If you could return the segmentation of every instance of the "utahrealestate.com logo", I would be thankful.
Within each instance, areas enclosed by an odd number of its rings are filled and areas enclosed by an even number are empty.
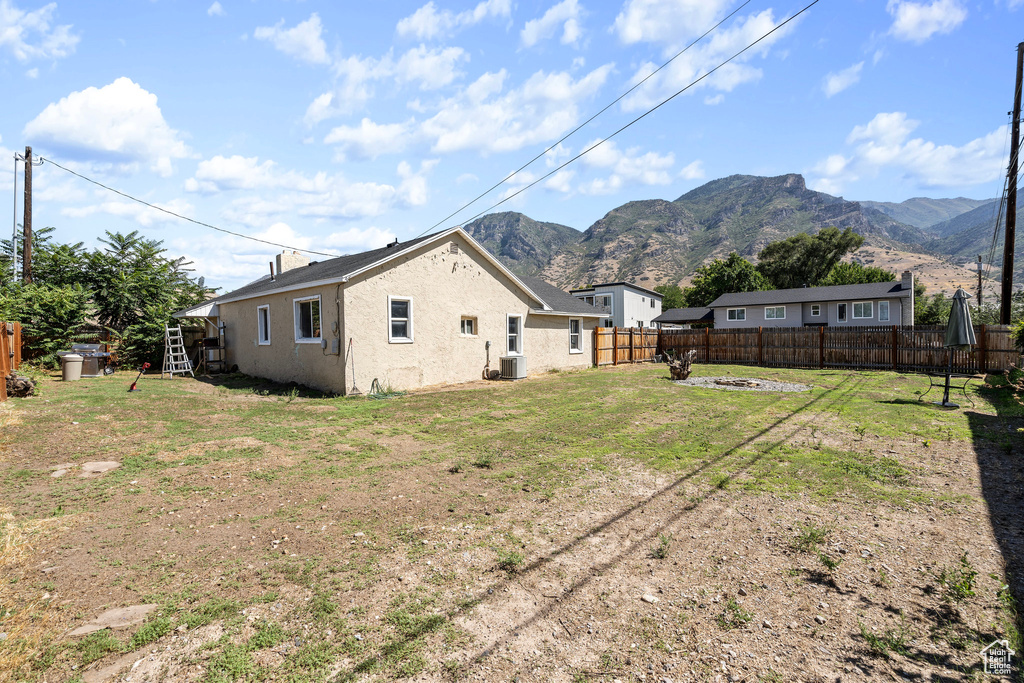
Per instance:
[[[1009,646],[1008,640],[997,640],[987,646],[980,652],[984,663],[984,672],[988,674],[1003,675],[1012,675],[1013,666],[1012,663],[1012,658],[1015,653]]]

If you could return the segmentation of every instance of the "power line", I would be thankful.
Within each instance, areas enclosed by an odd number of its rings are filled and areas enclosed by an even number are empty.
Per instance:
[[[200,226],[241,238],[277,247],[333,258],[339,256],[338,254],[317,251],[281,244],[225,229],[182,215],[175,212],[148,202],[106,185],[61,165],[51,159],[38,157],[43,161],[95,185],[133,201],[175,217]]]
[[[817,4],[821,0],[813,0],[799,11],[767,32],[727,59],[653,107],[615,131],[610,135],[594,144],[549,172],[479,213],[469,219],[469,223],[483,215],[531,188],[598,147],[649,115],[714,73],[786,25]]]
[[[538,154],[517,169],[447,216],[420,233],[417,237],[427,233],[455,216],[506,182],[562,143],[631,93],[687,51],[749,4],[753,0],[746,0],[732,12],[717,23],[621,95]]]

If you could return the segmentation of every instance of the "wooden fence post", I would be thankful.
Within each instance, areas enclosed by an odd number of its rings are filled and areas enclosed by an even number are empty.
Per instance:
[[[630,326],[630,353],[629,357],[630,363],[636,363],[635,352],[635,341],[634,328]]]
[[[599,327],[595,326],[593,333],[593,341],[592,345],[593,363],[594,367],[599,367],[598,334]]]
[[[982,374],[987,374],[987,332],[986,325],[981,325],[980,328],[978,351],[977,355],[979,367],[979,372]]]
[[[825,346],[824,342],[825,334],[825,329],[822,325],[819,329],[819,365],[820,369],[824,369],[825,365]]]
[[[617,326],[613,326],[613,365],[617,367],[618,347],[618,330]]]
[[[898,367],[898,327],[893,324],[891,335],[891,363],[893,372],[896,372]]]
[[[758,331],[757,340],[758,338],[758,366],[764,366],[763,357],[763,339],[762,337],[763,327],[759,326]]]
[[[705,363],[710,364],[710,328],[705,328]]]

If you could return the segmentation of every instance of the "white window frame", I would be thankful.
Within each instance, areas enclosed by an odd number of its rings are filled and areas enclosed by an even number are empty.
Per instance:
[[[579,318],[569,318],[569,354],[583,354],[582,335],[582,320]],[[573,326],[574,322],[576,326],[576,333],[573,332]],[[575,347],[574,344],[574,336],[575,338]]]
[[[506,319],[505,333],[506,343],[506,355],[511,356],[523,356],[523,339],[524,335],[523,316],[516,314],[507,314]],[[514,351],[509,350],[509,344],[508,346],[509,337],[513,336],[509,331],[509,324],[512,319],[517,319],[517,331],[516,335],[517,349]]]
[[[727,309],[727,321],[733,321],[740,322],[746,320],[745,314],[746,308],[733,308],[731,309]]]
[[[257,339],[258,345],[271,345],[271,333],[269,304],[257,306]],[[266,311],[266,321],[264,325],[263,311]]]
[[[389,295],[387,303],[387,325],[388,339],[389,343],[401,344],[406,343],[413,343],[414,339],[414,309],[412,297],[395,295]],[[392,314],[392,303],[396,301],[408,303],[408,309],[407,318],[394,318]],[[393,335],[393,326],[392,324],[394,320],[405,320],[407,324],[407,336],[403,337],[397,337]]]
[[[656,306],[656,300],[652,297],[650,300],[650,306],[651,308],[655,308]]]
[[[323,313],[320,294],[314,296],[300,297],[293,300],[293,309],[294,333],[295,343],[304,344],[320,344],[322,339]],[[301,337],[300,313],[301,303],[316,301],[320,315],[320,321],[321,325],[320,334],[315,337]]]
[[[843,302],[841,303],[837,303],[837,322],[842,323],[846,323],[848,319],[847,303]]]
[[[764,320],[784,320],[786,317],[786,306],[773,306],[765,307],[764,312]],[[776,315],[769,316],[769,310],[774,311]],[[778,309],[782,309],[782,315],[780,316],[777,315]]]
[[[820,317],[821,313],[821,304],[812,304],[811,307],[810,315],[814,317]]]
[[[882,322],[886,322],[890,321],[890,301],[878,301],[878,320]]]
[[[460,323],[460,335],[466,337],[478,337],[478,329],[477,318],[473,316],[461,316]],[[470,323],[471,331],[469,332],[466,331],[466,322]]]
[[[874,319],[874,302],[870,301],[860,301],[858,302],[853,302],[852,309],[853,319],[857,320]],[[857,315],[857,307],[860,306],[862,307],[866,305],[868,308],[868,315]]]

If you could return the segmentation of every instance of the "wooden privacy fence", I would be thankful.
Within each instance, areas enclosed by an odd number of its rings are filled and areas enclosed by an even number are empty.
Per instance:
[[[658,353],[697,350],[696,363],[747,364],[774,367],[872,369],[899,371],[945,372],[948,361],[948,351],[944,346],[945,326],[921,326],[913,327],[885,326],[881,327],[843,327],[753,328],[672,330],[659,330]],[[981,373],[1003,371],[1018,360],[1020,354],[1013,344],[1008,326],[977,325],[975,329],[977,344],[970,352],[954,351],[952,367],[955,373]],[[598,365],[607,365],[600,355],[599,344],[595,344]]]
[[[613,327],[607,328],[597,327],[594,333],[594,362],[596,366],[651,361],[658,352],[659,344],[659,330],[644,328],[623,328]]]
[[[21,363],[21,323],[10,323],[0,322],[0,401],[7,400],[5,377],[13,371],[19,368]]]

